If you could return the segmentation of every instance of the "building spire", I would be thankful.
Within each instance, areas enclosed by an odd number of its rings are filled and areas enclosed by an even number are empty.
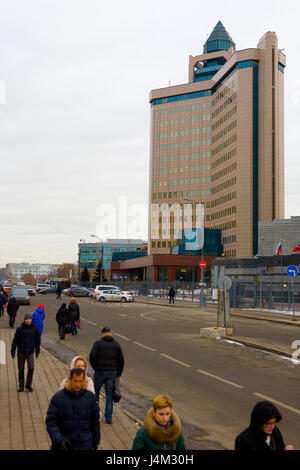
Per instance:
[[[221,21],[218,22],[211,34],[205,43],[203,53],[205,54],[221,50],[227,50],[231,47],[235,48],[235,44],[227,31]]]

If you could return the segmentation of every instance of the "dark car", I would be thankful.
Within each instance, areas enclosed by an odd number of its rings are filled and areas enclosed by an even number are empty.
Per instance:
[[[68,293],[66,294],[72,297],[88,297],[89,295],[89,290],[85,288],[80,286],[75,286],[77,287],[72,287],[70,288]]]
[[[12,295],[13,296],[15,297],[16,301],[19,305],[30,305],[30,298],[28,293],[25,287],[21,286],[15,286],[17,287],[13,287],[9,295],[11,299]]]

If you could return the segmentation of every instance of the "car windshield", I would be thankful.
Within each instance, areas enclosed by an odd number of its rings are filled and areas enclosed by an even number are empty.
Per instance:
[[[13,292],[14,294],[23,295],[27,293],[25,289],[14,289]]]

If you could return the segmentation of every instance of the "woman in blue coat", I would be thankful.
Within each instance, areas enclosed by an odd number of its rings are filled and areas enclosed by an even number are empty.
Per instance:
[[[32,315],[32,322],[37,328],[40,336],[41,336],[43,331],[45,314],[44,311],[44,305],[40,304],[33,314]]]

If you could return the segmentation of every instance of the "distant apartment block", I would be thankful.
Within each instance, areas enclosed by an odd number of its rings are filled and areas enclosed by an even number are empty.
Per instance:
[[[219,22],[204,45],[203,54],[189,57],[189,78],[188,83],[150,91],[149,99],[151,106],[149,229],[149,254],[169,254],[176,243],[179,225],[183,229],[185,223],[196,230],[196,203],[203,203],[205,208],[205,227],[209,229],[221,229],[225,256],[234,257],[252,256],[258,254],[259,236],[259,223],[284,218],[284,72],[287,58],[278,48],[278,40],[275,32],[268,32],[259,40],[257,48],[239,50],[221,22]],[[164,211],[152,211],[153,205],[165,205]],[[187,211],[181,209],[189,202],[184,198],[188,198],[192,201]]]
[[[24,274],[32,274],[37,280],[42,276],[46,277],[48,276],[55,270],[51,264],[39,264],[19,263],[15,263],[12,270],[12,275],[14,279],[21,279]]]

